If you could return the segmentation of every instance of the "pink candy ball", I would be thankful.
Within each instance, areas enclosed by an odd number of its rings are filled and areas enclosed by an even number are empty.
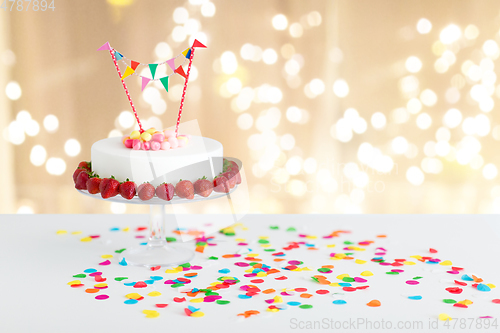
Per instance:
[[[142,147],[143,150],[149,150],[150,148],[150,142],[143,142]]]
[[[124,144],[126,148],[132,148],[133,146],[133,141],[135,140],[131,139],[128,139],[124,141]]]
[[[155,141],[151,141],[150,145],[151,149],[151,150],[156,151],[160,149],[161,148],[161,144],[160,143]]]
[[[170,137],[168,140],[168,141],[170,144],[171,149],[176,149],[179,145],[178,139],[174,137]]]
[[[170,143],[167,141],[165,141],[161,143],[161,148],[162,150],[166,150],[170,149]]]
[[[165,138],[164,134],[158,133],[152,135],[152,139],[150,140],[155,141],[160,143],[163,142]]]
[[[166,138],[175,137],[175,131],[171,130],[164,130],[164,134]]]
[[[133,142],[132,148],[135,150],[140,150],[141,148],[141,141],[138,139],[134,139]]]

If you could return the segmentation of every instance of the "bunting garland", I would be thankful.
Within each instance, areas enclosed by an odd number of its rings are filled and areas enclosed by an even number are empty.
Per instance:
[[[110,46],[109,42],[107,42],[100,47],[97,51],[109,51],[115,65],[115,67],[119,76],[139,126],[141,133],[144,132],[127,87],[125,83],[125,78],[134,75],[141,78],[141,91],[143,91],[150,81],[160,81],[167,92],[168,92],[169,77],[177,73],[185,79],[184,87],[176,127],[176,137],[178,133],[178,128],[180,120],[185,97],[186,90],[194,53],[194,48],[207,48],[202,43],[195,39],[192,46],[175,57],[161,63],[145,64],[127,58],[121,53]],[[171,68],[173,72],[170,74],[160,78],[155,78],[157,66],[167,64],[169,68]],[[148,66],[151,73],[151,78],[140,75],[136,73],[137,69],[141,65]],[[117,62],[121,60],[126,65],[126,69],[122,76]],[[176,68],[175,65],[175,59],[182,55],[185,61]],[[187,75],[182,66],[187,60],[189,60]],[[130,64],[126,62],[130,60]]]

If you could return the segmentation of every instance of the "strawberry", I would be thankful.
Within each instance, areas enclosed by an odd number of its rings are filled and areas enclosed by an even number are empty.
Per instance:
[[[221,174],[214,179],[214,191],[216,192],[223,193],[227,193],[230,191],[230,187],[229,182],[227,178]]]
[[[91,163],[89,162],[83,161],[79,163],[78,168],[86,169],[89,173],[91,170]]]
[[[162,183],[156,189],[156,194],[159,198],[164,200],[169,201],[173,198],[175,192],[175,188],[172,184]]]
[[[238,169],[236,172],[235,169],[230,170],[235,173],[236,184],[241,184],[242,180],[241,179],[241,175]]]
[[[137,189],[137,193],[140,199],[144,201],[149,200],[153,198],[155,193],[155,189],[154,186],[149,183],[142,183]]]
[[[78,168],[74,171],[73,175],[73,179],[76,186],[76,184],[78,175],[83,171],[87,171],[86,170],[82,168]]]
[[[135,196],[136,192],[136,184],[128,179],[124,182],[120,184],[120,189],[119,191],[121,196],[126,199],[129,200],[130,200]]]
[[[197,180],[193,185],[194,189],[194,193],[200,195],[204,197],[207,197],[212,193],[214,184],[205,177],[202,178]]]
[[[86,190],[87,188],[86,183],[89,178],[89,173],[85,170],[81,170],[83,171],[78,174],[77,179],[75,184],[75,188],[81,190]]]
[[[232,161],[230,161],[231,165],[228,168],[228,170],[239,171],[239,167],[236,162]]]
[[[111,176],[111,178],[103,178],[101,182],[99,188],[102,198],[106,199],[112,197],[113,197],[119,194],[119,190],[120,184],[114,177],[115,176]]]
[[[86,183],[86,187],[89,193],[91,194],[95,194],[100,193],[100,184],[102,180],[97,176],[96,176],[88,179]]]
[[[236,179],[235,175],[236,173],[230,170],[231,171],[227,171],[221,174],[222,176],[226,177],[229,183],[229,187],[232,188],[234,188],[236,184]]]
[[[192,199],[194,198],[194,188],[192,183],[188,180],[181,180],[180,182],[176,184],[175,189],[175,194],[181,198]]]

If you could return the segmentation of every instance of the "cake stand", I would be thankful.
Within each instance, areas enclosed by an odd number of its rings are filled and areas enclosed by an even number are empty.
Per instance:
[[[91,194],[86,190],[77,190],[81,193],[96,199],[112,202],[131,204],[150,205],[149,222],[149,239],[146,245],[139,246],[128,249],[121,253],[119,258],[120,262],[124,259],[128,265],[151,267],[160,266],[176,266],[188,262],[194,258],[195,251],[173,244],[169,244],[166,240],[165,227],[167,220],[167,216],[165,213],[165,206],[171,204],[184,204],[228,197],[237,189],[238,184],[227,193],[221,193],[213,191],[208,197],[203,197],[195,194],[193,199],[180,198],[175,196],[169,201],[162,200],[156,196],[149,200],[145,201],[140,200],[137,196],[130,200],[125,199],[119,195],[107,199],[103,199],[100,194]],[[234,158],[225,158],[227,159],[236,162],[241,170],[241,161]]]

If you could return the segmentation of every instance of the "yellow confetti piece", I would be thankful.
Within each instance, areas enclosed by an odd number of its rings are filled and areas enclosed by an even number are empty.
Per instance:
[[[329,244],[328,243],[327,248],[332,248],[336,246],[335,244]]]
[[[253,268],[245,270],[246,273],[251,273],[253,270]]]
[[[153,291],[149,293],[148,292],[148,296],[155,297],[163,295],[159,292],[157,291]]]
[[[81,284],[81,281],[79,280],[73,280],[75,281],[68,282],[67,285],[72,285]]]
[[[196,299],[191,299],[190,302],[195,303],[200,303],[204,301],[204,298],[194,298]]]
[[[145,315],[146,313],[146,318],[154,318],[159,317],[160,313],[158,311],[152,310],[144,310],[142,311]]]
[[[244,231],[250,230],[246,227],[243,227],[241,229]]]
[[[441,261],[440,265],[447,266],[451,266],[452,264],[453,263],[449,260],[446,260],[442,262]]]
[[[414,265],[417,263],[410,261],[404,261],[403,264],[406,265]]]
[[[99,284],[95,284],[94,287],[97,288],[106,287],[108,286],[107,283],[97,283]]]
[[[200,311],[197,311],[193,313],[189,316],[194,317],[203,317],[205,314],[204,313]]]
[[[282,297],[280,296],[275,296],[274,299],[274,303],[282,303],[283,301]]]
[[[233,277],[227,276],[222,276],[224,277],[219,278],[224,281],[224,280],[231,279],[235,279]]]
[[[246,239],[240,238],[236,238],[235,241],[238,242],[246,242]]]
[[[474,303],[470,300],[466,299],[462,301],[459,301],[458,303],[466,305],[470,305]]]
[[[101,255],[101,258],[105,259],[109,258],[113,258],[113,255],[107,254],[103,255]]]
[[[338,275],[337,278],[337,279],[341,280],[345,277],[349,277],[349,274],[340,274],[342,275]]]
[[[306,239],[317,239],[317,236],[312,235],[308,235],[307,234]]]
[[[250,253],[245,256],[250,257],[254,258],[258,256],[260,254],[254,253]]]
[[[338,253],[334,255],[336,256],[334,257],[342,259],[346,257],[346,254],[342,253]]]
[[[364,276],[373,276],[373,273],[370,271],[364,271],[359,275]]]
[[[303,267],[302,270],[303,271],[311,271],[311,269],[307,267]]]
[[[439,314],[438,318],[440,319],[438,320],[445,321],[449,320],[451,321],[452,319],[448,314],[442,313],[440,314]]]
[[[266,311],[271,312],[277,312],[280,310],[276,308],[267,308]]]
[[[143,296],[137,293],[130,293],[124,296],[129,299],[138,299],[142,297]]]
[[[334,257],[330,257],[330,260],[341,260],[341,258]]]
[[[182,270],[184,269],[180,266],[177,267],[173,269],[168,269],[164,272],[167,273],[174,274],[180,272],[184,271]]]
[[[267,273],[265,272],[258,272],[256,276],[259,277],[263,277],[267,276]]]
[[[367,261],[366,260],[356,259],[355,262],[357,264],[365,264]]]
[[[214,286],[218,284],[220,284],[220,282],[214,282],[209,284],[211,285],[209,286]]]
[[[330,286],[335,287],[340,287],[339,283],[331,283]]]
[[[83,237],[85,238],[81,238],[80,241],[85,242],[89,242],[93,239],[90,237]]]
[[[419,255],[412,255],[414,256],[410,256],[410,258],[414,258],[418,260],[423,258]]]
[[[492,289],[497,287],[493,284],[489,283],[490,284],[486,284],[487,286],[491,288]]]
[[[122,231],[127,232],[130,230],[130,227],[125,227],[127,228],[122,229]]]
[[[270,237],[268,236],[260,236],[259,239],[267,239]]]
[[[82,234],[82,231],[75,231],[70,234],[76,235],[81,234]]]
[[[264,248],[270,247],[272,245],[268,244],[261,244],[260,246]]]
[[[66,234],[67,234],[67,231],[65,230],[59,230],[55,233],[59,235]]]

